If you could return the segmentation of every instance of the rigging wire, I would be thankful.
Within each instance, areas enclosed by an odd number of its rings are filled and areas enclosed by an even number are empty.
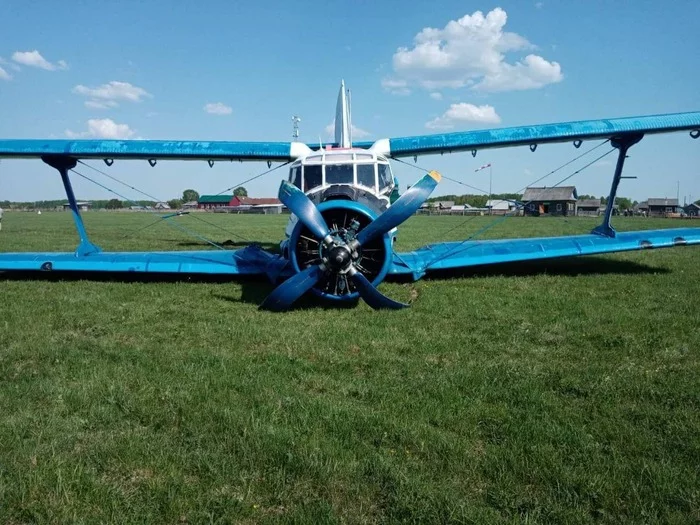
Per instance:
[[[495,220],[459,243],[455,248],[432,260],[424,266],[427,267],[450,256],[459,251],[462,245],[478,236],[494,226],[504,221],[514,215],[507,213],[500,218]],[[550,188],[558,187],[559,185],[573,177],[616,150],[612,147],[611,149],[558,182]],[[535,201],[529,201],[518,205],[516,212]]]
[[[225,250],[225,248],[219,244],[203,236],[180,225],[170,221],[170,217],[160,217],[162,218],[146,227],[149,227],[163,220],[169,225],[205,242],[221,250]],[[127,202],[138,205],[138,203],[85,175],[72,168],[72,172],[81,177],[124,199]],[[144,228],[136,231],[141,231],[146,228]]]
[[[287,165],[293,161],[288,161],[284,163],[269,169],[266,171],[252,177],[240,183],[221,191],[214,195],[220,195],[229,191],[233,190],[261,177],[274,171]]]
[[[114,181],[135,191],[157,202],[166,202],[137,188],[79,159],[79,163]],[[292,161],[288,161],[264,172],[258,174],[236,185],[226,189],[215,195],[220,195],[226,192],[239,187],[289,164]],[[243,236],[194,215],[192,215],[195,219],[221,230],[246,242],[252,243],[252,241]],[[140,203],[134,201],[74,170],[71,170],[75,173],[125,200],[127,202],[137,205]],[[169,221],[170,217],[160,217],[159,219],[127,235],[127,237],[131,237],[138,233],[155,225],[165,220],[170,226],[175,224]],[[195,233],[191,233],[196,237],[201,239],[222,249],[225,249],[213,241],[205,238]]]
[[[115,181],[116,182],[125,186],[157,202],[166,202],[160,199],[142,191],[120,180],[93,166],[86,163],[81,160],[78,160],[78,164],[79,163]],[[132,203],[133,201],[128,200]]]
[[[565,163],[552,170],[543,176],[533,181],[517,191],[518,194],[534,184],[543,180],[578,160],[594,151],[610,141],[609,138]],[[477,218],[477,216],[472,216],[443,233],[443,236],[447,235],[458,229],[462,228],[464,225]],[[446,179],[478,191],[486,195],[490,195],[490,193],[486,191],[467,184],[461,181],[442,175]],[[422,171],[430,171],[420,166],[412,164],[397,158],[392,158],[395,160],[412,168]],[[502,199],[502,201],[509,202],[514,202],[512,199]]]

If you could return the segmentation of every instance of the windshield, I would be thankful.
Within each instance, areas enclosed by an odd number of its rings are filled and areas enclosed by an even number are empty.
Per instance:
[[[317,187],[321,186],[322,182],[322,165],[306,165],[304,168],[304,186],[303,191],[306,192]]]
[[[290,173],[289,182],[290,182],[295,186],[300,189],[301,189],[301,168],[298,166],[291,168]]]
[[[353,164],[330,164],[326,166],[326,184],[353,184]]]
[[[379,184],[379,188],[380,192],[384,190],[388,187],[392,185],[393,180],[390,168],[388,164],[378,164]]]
[[[370,188],[374,191],[375,187],[375,164],[365,163],[357,163],[357,184]]]

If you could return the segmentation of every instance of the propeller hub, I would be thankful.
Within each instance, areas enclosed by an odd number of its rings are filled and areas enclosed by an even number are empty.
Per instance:
[[[346,268],[350,263],[352,259],[351,253],[346,246],[342,245],[333,247],[328,253],[327,256],[328,265],[331,270],[340,271]]]

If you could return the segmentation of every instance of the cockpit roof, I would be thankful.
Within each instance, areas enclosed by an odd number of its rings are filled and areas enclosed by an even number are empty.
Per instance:
[[[385,163],[389,161],[382,155],[378,155],[370,150],[354,148],[335,148],[331,149],[323,149],[315,151],[295,162],[303,164],[337,163],[364,162],[376,162]]]

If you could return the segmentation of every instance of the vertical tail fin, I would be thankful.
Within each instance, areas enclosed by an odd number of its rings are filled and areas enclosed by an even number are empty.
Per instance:
[[[340,91],[338,96],[335,121],[335,141],[339,147],[347,148],[352,147],[351,127],[349,101],[346,93],[344,81],[341,81]]]

